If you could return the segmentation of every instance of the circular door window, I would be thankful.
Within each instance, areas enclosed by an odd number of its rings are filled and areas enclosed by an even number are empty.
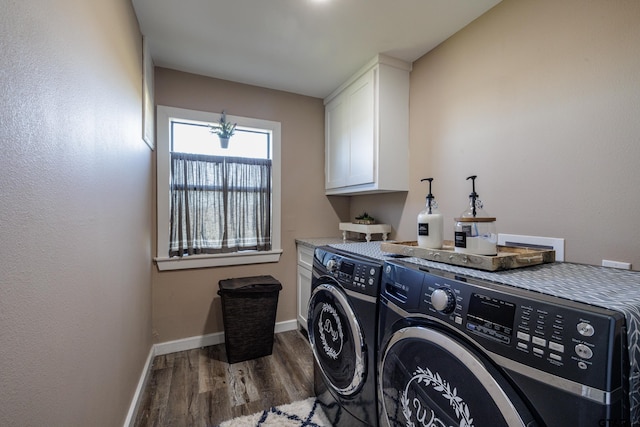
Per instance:
[[[362,386],[366,369],[366,359],[364,355],[364,339],[355,315],[345,293],[337,287],[330,284],[322,284],[315,288],[309,301],[308,326],[309,339],[315,359],[330,387],[341,395],[348,396],[357,392]]]
[[[386,348],[382,359],[379,385],[383,406],[383,416],[390,426],[406,427],[431,426],[437,427],[530,426],[533,418],[512,388],[491,363],[461,342],[442,332],[422,327],[410,327],[397,331],[391,338]]]

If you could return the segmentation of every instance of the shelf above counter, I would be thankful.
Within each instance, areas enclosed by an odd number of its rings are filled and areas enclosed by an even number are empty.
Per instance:
[[[339,224],[339,230],[342,231],[343,241],[347,241],[348,234],[346,233],[351,232],[365,234],[367,243],[371,241],[371,234],[382,234],[382,240],[386,241],[391,230],[391,226],[387,224],[357,224],[349,222],[343,222]]]

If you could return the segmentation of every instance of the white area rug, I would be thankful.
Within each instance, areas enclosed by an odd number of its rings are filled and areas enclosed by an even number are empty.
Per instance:
[[[299,401],[289,404],[271,408],[262,412],[251,415],[236,418],[222,423],[219,427],[331,427],[330,423],[317,402],[314,397]]]

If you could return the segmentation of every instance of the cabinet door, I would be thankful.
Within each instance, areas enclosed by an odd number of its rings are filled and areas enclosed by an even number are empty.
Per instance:
[[[347,95],[337,97],[326,106],[325,120],[326,136],[325,157],[325,189],[337,188],[346,186],[348,182],[350,153],[349,148],[349,131],[347,126],[348,100]]]
[[[374,128],[375,105],[374,86],[375,69],[368,72],[355,82],[349,89],[349,121],[350,137],[349,170],[348,185],[357,185],[373,183],[374,179],[375,157],[374,153],[376,148]]]
[[[307,331],[307,327],[308,305],[311,293],[312,270],[302,267],[298,264],[297,273],[297,286],[298,304],[297,310],[298,314],[297,317],[299,325]]]
[[[329,189],[373,183],[375,179],[375,152],[376,148],[375,133],[375,102],[374,86],[375,70],[370,70],[354,82],[339,95],[326,105],[326,139],[325,188]]]

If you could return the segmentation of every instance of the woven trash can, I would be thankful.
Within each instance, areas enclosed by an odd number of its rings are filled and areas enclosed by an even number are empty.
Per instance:
[[[227,359],[230,364],[266,356],[272,354],[275,322],[279,292],[282,288],[281,282],[269,275],[220,280],[218,293],[221,297],[226,351]]]

